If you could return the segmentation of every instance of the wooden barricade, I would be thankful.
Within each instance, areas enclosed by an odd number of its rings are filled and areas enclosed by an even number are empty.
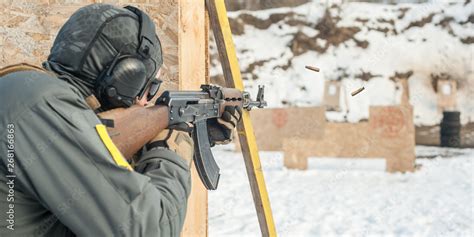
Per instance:
[[[157,33],[161,40],[164,54],[164,65],[161,79],[165,82],[161,88],[173,90],[182,89],[198,90],[200,85],[208,82],[208,24],[206,18],[205,1],[185,0],[136,0],[132,1],[116,0],[74,0],[70,1],[58,0],[26,0],[17,2],[13,1],[0,1],[0,54],[0,68],[9,65],[22,62],[39,65],[46,60],[55,37],[59,29],[74,11],[85,5],[93,3],[108,3],[120,6],[133,5],[146,12],[155,21]],[[192,192],[189,200],[187,216],[183,230],[182,236],[207,236],[207,191],[202,184],[194,168],[192,172],[193,184]]]
[[[407,82],[403,80],[404,92],[401,105],[393,106],[372,106],[369,110],[369,120],[355,123],[326,122],[325,107],[297,108],[273,109],[256,110],[251,112],[259,149],[266,151],[284,151],[284,165],[289,168],[300,169],[307,169],[308,157],[331,157],[354,158],[384,158],[386,162],[386,171],[391,172],[397,172],[414,171],[415,165],[415,139],[413,117],[413,107],[408,104]]]

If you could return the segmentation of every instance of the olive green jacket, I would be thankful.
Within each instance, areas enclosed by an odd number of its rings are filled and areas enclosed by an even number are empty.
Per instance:
[[[187,202],[191,186],[190,171],[185,161],[169,150],[161,148],[145,152],[136,164],[135,171],[131,171],[117,165],[104,141],[98,134],[96,126],[102,124],[95,114],[89,107],[76,88],[46,73],[34,71],[19,71],[0,77],[0,236],[179,236],[184,220]]]

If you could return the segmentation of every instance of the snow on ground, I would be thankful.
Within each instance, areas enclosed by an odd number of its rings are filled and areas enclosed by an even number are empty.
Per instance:
[[[278,152],[260,152],[264,172],[277,230],[280,236],[474,236],[473,207],[474,190],[473,169],[474,149],[449,149],[418,146],[416,150],[420,169],[413,173],[399,173],[391,174],[383,171],[380,161],[374,160],[374,165],[367,165],[367,160],[362,161],[366,164],[362,168],[358,166],[359,160],[341,160],[339,166],[319,164],[310,160],[310,169],[305,171],[289,170],[283,167],[282,154]],[[240,153],[235,153],[230,146],[214,149],[214,154],[221,169],[221,178],[218,190],[209,192],[209,236],[260,236],[257,218],[252,199],[244,164]]]
[[[415,125],[437,125],[443,116],[437,111],[437,97],[432,84],[437,76],[443,75],[459,83],[457,100],[463,123],[474,121],[474,75],[472,58],[474,50],[474,2],[456,1],[435,1],[423,4],[401,4],[393,5],[362,3],[349,3],[338,5],[327,4],[323,1],[313,1],[302,6],[258,11],[237,11],[229,14],[234,26],[240,26],[241,32],[237,32],[234,27],[234,38],[243,77],[248,79],[244,85],[250,89],[261,83],[266,86],[266,97],[270,107],[313,106],[323,104],[324,84],[325,80],[342,80],[345,93],[341,93],[342,112],[330,115],[328,119],[333,120],[355,122],[368,118],[369,105],[389,105],[398,103],[397,84],[391,80],[397,73],[409,75],[411,102],[414,106]],[[347,95],[360,86],[365,86],[366,90],[355,99]],[[222,74],[215,57],[210,75]],[[313,65],[322,68],[319,74],[304,69],[304,65]],[[348,113],[346,107],[351,108]]]

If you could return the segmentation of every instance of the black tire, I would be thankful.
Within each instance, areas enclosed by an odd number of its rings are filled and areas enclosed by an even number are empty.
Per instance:
[[[443,118],[440,125],[440,140],[441,146],[446,147],[460,147],[461,142],[460,135],[461,128],[460,119],[460,112],[458,111],[444,111],[443,114]]]
[[[460,135],[460,131],[458,130],[453,129],[449,129],[447,130],[443,130],[440,132],[440,136],[458,136]]]
[[[444,119],[440,122],[443,123],[460,123],[460,119],[456,119],[458,120],[454,119],[450,119],[450,120],[442,118]]]
[[[442,136],[441,139],[441,146],[444,147],[460,147],[461,143],[461,140],[459,136]]]
[[[444,111],[443,114],[443,121],[460,121],[460,112],[458,111]]]
[[[440,124],[440,128],[443,129],[456,129],[460,130],[461,126],[462,125],[458,122],[444,122],[444,121]]]
[[[440,135],[447,134],[445,135],[450,134],[460,134],[461,132],[462,131],[458,128],[441,128],[440,131]]]
[[[440,132],[445,131],[459,131],[457,132],[461,131],[461,125],[453,126],[446,126],[445,124],[441,124],[440,127]]]

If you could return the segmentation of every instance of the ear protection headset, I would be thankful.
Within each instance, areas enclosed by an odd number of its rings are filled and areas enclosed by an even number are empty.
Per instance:
[[[103,71],[97,79],[97,93],[104,109],[109,109],[121,107],[129,107],[133,104],[136,97],[140,99],[144,96],[146,89],[150,88],[148,95],[148,100],[155,96],[162,82],[154,78],[157,72],[157,63],[152,56],[154,52],[150,52],[157,47],[161,50],[161,45],[153,45],[157,43],[161,44],[154,31],[154,25],[151,19],[139,9],[131,6],[124,7],[137,15],[139,20],[139,46],[136,53],[131,55],[122,55],[123,49],[131,44],[124,45],[109,65]],[[144,61],[151,60],[154,67],[153,72],[147,71]]]

